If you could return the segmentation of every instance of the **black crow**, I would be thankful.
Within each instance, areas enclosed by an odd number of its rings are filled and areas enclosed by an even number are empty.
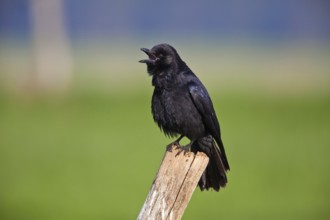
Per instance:
[[[197,77],[180,57],[175,49],[171,46],[167,44],[159,44],[150,49],[142,48],[141,50],[148,55],[148,59],[138,61],[147,64],[147,71],[152,77],[152,84],[154,88],[152,99],[152,112],[154,120],[165,134],[171,137],[181,135],[178,139],[172,143],[176,145],[185,151],[190,150],[194,152],[200,151],[205,153],[210,159],[208,165],[201,178],[198,184],[201,190],[212,188],[217,191],[227,183],[226,171],[229,170],[229,166],[224,147],[221,139],[219,123],[209,95],[205,87]],[[180,146],[179,142],[184,136],[190,139],[191,142],[185,146]]]

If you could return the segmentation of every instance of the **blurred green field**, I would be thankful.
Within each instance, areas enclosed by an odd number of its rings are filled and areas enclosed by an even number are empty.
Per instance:
[[[65,98],[55,101],[41,97],[33,99],[19,99],[2,93],[0,102],[0,219],[135,219],[146,197],[163,155],[166,146],[171,140],[164,137],[152,120],[150,109],[151,87],[147,89],[135,89],[125,92],[108,92],[78,91]],[[293,95],[237,92],[233,93],[212,87],[210,91],[221,123],[223,138],[231,167],[228,186],[219,192],[200,192],[197,188],[183,218],[184,219],[329,219],[330,215],[329,203],[330,189],[329,159],[330,149],[330,93],[324,93],[302,96]]]

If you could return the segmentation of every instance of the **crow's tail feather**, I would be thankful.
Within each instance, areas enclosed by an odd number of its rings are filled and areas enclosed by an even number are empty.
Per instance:
[[[224,162],[225,156],[222,155],[222,153],[211,136],[206,136],[194,142],[192,146],[192,151],[196,153],[198,151],[204,152],[209,158],[209,162],[198,184],[202,192],[204,189],[208,190],[212,187],[215,191],[219,191],[221,187],[225,187],[227,180],[226,172],[229,168],[224,166]]]

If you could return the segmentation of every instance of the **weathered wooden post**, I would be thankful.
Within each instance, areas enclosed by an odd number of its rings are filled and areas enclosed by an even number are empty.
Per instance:
[[[161,165],[143,206],[138,216],[138,220],[177,220],[181,218],[197,185],[200,178],[208,163],[209,159],[204,153],[200,152],[196,154],[192,152],[184,153],[180,153],[180,149],[176,148],[176,146],[172,146],[166,151]]]

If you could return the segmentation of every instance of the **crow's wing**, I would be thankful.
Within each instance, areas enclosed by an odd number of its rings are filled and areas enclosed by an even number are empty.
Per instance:
[[[214,110],[212,102],[208,93],[204,87],[195,82],[190,82],[188,85],[189,91],[194,104],[203,118],[203,121],[206,127],[210,133],[215,139],[218,143],[219,142],[220,136],[220,127]]]
[[[192,81],[188,84],[188,88],[193,102],[196,107],[201,115],[205,126],[217,143],[220,149],[222,156],[224,160],[225,166],[229,168],[223,144],[221,139],[220,132],[220,128],[219,124],[212,102],[208,93],[204,86],[198,81],[196,82]]]

